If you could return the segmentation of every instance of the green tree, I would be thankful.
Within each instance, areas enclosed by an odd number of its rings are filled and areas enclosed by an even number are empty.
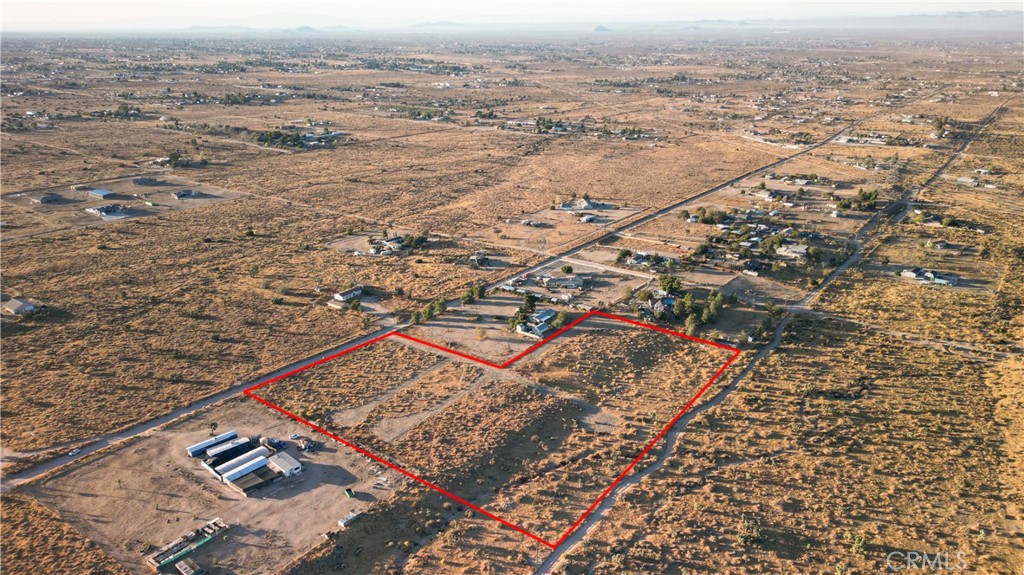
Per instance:
[[[568,322],[568,314],[564,311],[559,311],[556,315],[551,324],[555,329],[559,329],[565,326]]]
[[[694,313],[695,305],[694,299],[692,293],[687,293],[682,297],[683,307],[686,315],[690,315]]]
[[[700,322],[696,314],[690,314],[686,319],[684,325],[684,333],[692,336],[696,334],[700,324]]]
[[[537,296],[531,292],[529,292],[523,295],[523,302],[521,308],[527,314],[531,313],[535,310],[537,301]]]
[[[561,266],[560,270],[563,274],[567,275],[571,275],[573,272],[573,267],[570,265],[566,264],[566,265]]]
[[[677,292],[680,288],[680,282],[678,278],[669,274],[661,274],[658,279],[660,289],[670,294]]]
[[[701,317],[701,323],[708,324],[712,323],[715,319],[716,313],[714,308],[710,305],[706,305],[703,310]]]
[[[673,315],[678,318],[684,317],[687,313],[686,305],[683,298],[676,298],[673,303],[672,310]]]

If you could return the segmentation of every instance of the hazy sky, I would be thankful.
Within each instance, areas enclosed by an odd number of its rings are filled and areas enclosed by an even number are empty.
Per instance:
[[[0,1],[0,17],[3,31],[49,31],[146,30],[186,28],[192,25],[270,27],[323,26],[342,25],[357,27],[400,27],[430,21],[450,21],[469,24],[508,22],[601,22],[673,21],[708,19],[797,18],[828,16],[933,14],[951,11],[996,10],[1021,10],[1021,2],[962,1],[956,2],[908,2],[868,0],[766,1],[732,1],[700,2],[673,0],[317,0],[249,0],[170,1],[156,0],[87,1]]]

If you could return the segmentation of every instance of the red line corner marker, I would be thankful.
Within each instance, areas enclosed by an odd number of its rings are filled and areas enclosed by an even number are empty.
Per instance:
[[[503,363],[498,364],[409,335],[396,331],[392,331],[364,342],[334,353],[245,389],[243,393],[251,398],[387,467],[468,507],[554,550],[568,538],[684,415],[743,352],[734,347],[600,311],[589,311],[581,317]],[[661,430],[567,530],[553,543],[510,522],[377,455],[329,431],[306,420],[255,394],[255,390],[360,349],[364,348],[389,337],[398,337],[497,369],[505,369],[592,316],[597,316],[660,332],[733,352],[731,356],[674,417]]]

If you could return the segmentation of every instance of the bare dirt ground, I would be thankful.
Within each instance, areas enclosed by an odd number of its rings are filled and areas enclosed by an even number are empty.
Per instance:
[[[286,440],[292,434],[309,436],[309,428],[268,410],[244,397],[211,409],[46,479],[28,490],[43,503],[56,509],[70,524],[96,541],[105,552],[126,566],[131,572],[142,574],[153,572],[144,560],[145,550],[163,545],[217,516],[232,526],[223,538],[218,538],[192,555],[213,574],[242,573],[274,573],[292,557],[321,540],[324,533],[337,528],[337,521],[352,510],[368,510],[402,485],[396,476],[349,449],[329,443],[315,453],[299,453],[291,441],[286,451],[306,466],[303,473],[263,488],[256,496],[247,498],[221,483],[185,453],[185,447],[209,437],[214,423],[219,433],[232,428],[242,436],[262,435]],[[357,494],[355,498],[345,497],[344,488],[352,488]]]

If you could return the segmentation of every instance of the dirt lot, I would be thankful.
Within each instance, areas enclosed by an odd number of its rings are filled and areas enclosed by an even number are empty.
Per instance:
[[[435,356],[428,348],[391,338],[257,390],[261,396],[366,446],[462,497],[488,484],[497,496],[483,501],[483,507],[549,540],[556,540],[726,360],[730,353],[616,321],[594,318],[524,359],[513,369],[520,377],[444,355]],[[530,420],[520,420],[514,415],[523,409],[537,410]],[[529,442],[510,444],[511,437],[524,437],[532,429]],[[497,408],[509,400],[521,403],[516,409]],[[654,364],[645,360],[653,352],[663,358]],[[375,390],[374,398],[360,390]]]
[[[169,542],[216,516],[231,525],[224,538],[218,538],[195,553],[192,557],[213,574],[244,573],[273,574],[293,557],[323,539],[323,533],[337,529],[337,521],[352,510],[369,510],[379,500],[388,497],[403,481],[349,449],[330,442],[314,454],[297,452],[292,441],[286,451],[306,466],[303,474],[270,485],[248,499],[221,483],[184,452],[186,447],[211,436],[211,425],[217,423],[217,432],[236,429],[241,437],[258,435],[286,439],[293,434],[308,436],[311,430],[247,398],[238,398],[91,460],[33,486],[30,492],[97,543],[108,554],[122,563],[133,573],[152,574],[152,568],[145,564],[144,550]],[[354,489],[356,498],[344,496],[344,488]],[[376,487],[379,483],[391,486],[385,490]]]

